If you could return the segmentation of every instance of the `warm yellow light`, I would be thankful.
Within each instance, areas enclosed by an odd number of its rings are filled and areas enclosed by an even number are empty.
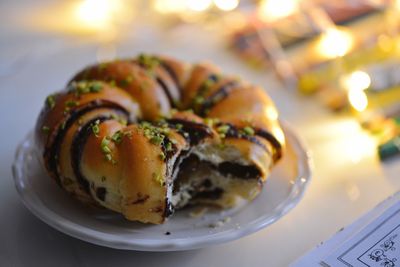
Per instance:
[[[186,3],[186,7],[191,10],[194,11],[198,11],[198,12],[207,10],[211,5],[212,4],[212,0],[187,0]]]
[[[368,88],[371,84],[371,79],[368,73],[361,71],[357,70],[346,76],[341,79],[342,86],[349,91],[352,90],[364,90]]]
[[[364,111],[367,108],[368,104],[368,99],[366,94],[364,91],[357,88],[352,88],[348,93],[348,99],[352,107],[356,110],[360,112]]]
[[[283,144],[285,143],[285,136],[281,128],[279,127],[273,127],[271,130],[273,134],[280,143]]]
[[[272,106],[268,106],[264,108],[265,115],[269,118],[269,119],[274,120],[278,119],[278,114],[276,109],[274,109],[276,108]]]
[[[327,30],[324,34],[322,34],[320,39],[317,45],[318,52],[325,57],[330,58],[340,57],[344,55],[349,52],[353,45],[353,37],[349,32],[335,28],[332,28]]]
[[[394,3],[394,7],[398,10],[400,10],[400,0],[395,0]]]
[[[76,10],[76,17],[83,23],[87,26],[90,26],[96,28],[103,28],[108,26],[112,22],[113,16],[117,11],[121,8],[120,1],[114,0],[84,0],[77,5]]]
[[[239,0],[214,0],[214,4],[220,9],[226,11],[230,11],[234,9],[238,6],[239,2]]]
[[[261,20],[266,21],[272,21],[286,17],[294,13],[298,10],[299,6],[297,0],[263,0],[260,5],[258,10],[258,14]]]
[[[339,147],[341,146],[343,152],[346,156],[352,163],[357,164],[364,158],[374,156],[376,152],[376,146],[374,138],[365,133],[348,132],[347,140],[340,141],[341,145]]]
[[[155,0],[154,3],[154,7],[156,10],[157,11],[161,13],[178,13],[183,12],[186,8],[186,0]]]

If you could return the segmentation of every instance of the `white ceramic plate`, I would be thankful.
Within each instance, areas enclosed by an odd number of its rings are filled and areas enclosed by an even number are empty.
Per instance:
[[[232,210],[208,212],[204,216],[196,218],[191,217],[188,210],[178,211],[164,225],[148,225],[127,221],[121,216],[112,212],[95,210],[89,208],[75,201],[60,188],[56,184],[46,173],[41,165],[35,152],[32,135],[28,135],[18,148],[13,168],[14,179],[17,190],[24,204],[30,211],[47,224],[69,235],[94,244],[120,249],[151,251],[170,251],[194,249],[237,239],[255,232],[271,224],[280,218],[296,205],[301,198],[311,177],[311,160],[304,146],[290,128],[285,125],[284,129],[288,145],[283,158],[274,169],[269,179],[264,186],[263,191],[252,203],[243,202]]]

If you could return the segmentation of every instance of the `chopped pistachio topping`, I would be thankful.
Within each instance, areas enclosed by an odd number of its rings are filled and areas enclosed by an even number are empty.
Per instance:
[[[161,152],[159,156],[162,161],[164,161],[166,158],[166,154],[165,156],[164,152]]]
[[[115,120],[116,120],[123,125],[126,126],[128,122],[125,118],[118,116],[114,114],[111,114],[110,117]]]
[[[71,83],[71,91],[74,91],[76,96],[79,96],[83,94],[90,93],[96,93],[101,91],[103,87],[102,83],[97,81],[78,81],[80,82],[75,82]]]
[[[215,118],[205,118],[204,120],[205,124],[206,124],[210,127],[212,127],[216,124],[220,122],[219,119]]]
[[[172,151],[173,150],[172,146],[172,142],[168,142],[165,147],[167,151]]]
[[[198,90],[197,95],[193,100],[193,103],[197,105],[200,105],[204,103],[205,101],[205,100],[204,96],[209,92],[211,88],[220,78],[219,76],[216,76],[216,79],[212,79],[211,76],[204,81]]]
[[[225,124],[226,125],[222,125],[218,127],[217,127],[216,131],[218,132],[220,138],[222,138],[222,139],[226,137],[227,132],[229,131],[230,127],[229,125]]]
[[[148,122],[141,122],[143,123],[139,124],[139,128],[143,129],[144,134],[146,138],[148,138],[151,143],[156,145],[160,145],[164,140],[164,139],[167,134],[165,130],[168,128],[157,127],[153,125]]]
[[[131,131],[127,131],[123,133],[123,135],[128,137],[130,140],[132,137],[132,132]]]
[[[112,155],[110,154],[105,154],[105,159],[110,162],[113,162]]]
[[[121,131],[119,131],[115,132],[112,136],[111,139],[114,143],[119,144],[121,143],[123,134],[122,133]]]
[[[138,58],[138,62],[145,67],[150,71],[152,71],[160,64],[160,60],[157,58],[156,57],[144,54],[140,54]]]
[[[92,127],[92,131],[96,137],[100,136],[98,135],[100,131],[99,125],[100,121],[101,120],[97,120],[92,124],[91,129]]]
[[[53,109],[55,105],[55,102],[54,95],[49,95],[48,97],[47,95],[46,102],[47,106],[51,109]]]
[[[108,136],[107,136],[103,137],[103,138],[101,142],[101,149],[105,154],[109,154],[111,153],[111,149],[108,146],[110,142],[110,140]]]
[[[170,129],[168,128],[168,124],[165,120],[161,119],[160,120],[156,122],[156,126],[148,122],[143,122],[139,124],[139,128],[143,130],[144,135],[149,141],[152,144],[159,146],[162,144],[165,149],[165,151],[161,153],[160,159],[164,160],[166,156],[164,153],[166,151],[172,151],[173,147],[172,142],[174,141],[167,138],[166,138],[169,134],[170,133]]]
[[[198,104],[202,104],[205,100],[204,97],[200,96],[196,96],[194,100],[194,103],[200,105]]]
[[[226,134],[229,130],[230,129],[229,125],[222,125],[217,128],[217,132],[221,134]]]
[[[79,102],[78,101],[68,100],[68,102],[67,100],[65,104],[67,108],[68,106],[69,108],[78,106],[79,104]]]
[[[105,157],[105,159],[113,164],[116,164],[116,162],[113,158],[112,156],[112,152],[109,146],[110,142],[111,142],[111,138],[108,136],[104,136],[101,142],[101,149]]]
[[[162,136],[158,135],[151,137],[150,140],[151,143],[156,145],[160,145],[162,142],[164,138]]]
[[[66,121],[65,121],[60,125],[62,126],[60,126],[62,130],[64,130],[66,126]]]
[[[102,88],[102,84],[98,82],[93,82],[92,84],[91,82],[90,88],[90,92],[100,92]]]
[[[249,126],[247,126],[243,128],[244,133],[247,135],[254,135],[255,132],[253,128]]]
[[[162,186],[163,184],[164,186],[164,182],[161,174],[159,173],[157,173],[153,172],[152,174],[152,178],[158,183]]]
[[[46,134],[48,134],[50,130],[51,129],[47,126],[43,126],[42,129],[42,131]]]
[[[175,126],[177,130],[181,130],[183,127],[183,125],[179,123],[175,125]]]

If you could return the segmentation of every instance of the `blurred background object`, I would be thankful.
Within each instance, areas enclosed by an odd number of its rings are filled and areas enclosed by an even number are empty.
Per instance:
[[[43,35],[53,35],[54,42],[43,48],[30,39],[31,44],[28,48],[19,44],[8,46],[12,48],[0,54],[0,78],[11,74],[26,62],[51,51],[61,49],[67,42],[94,42],[98,44],[97,61],[110,60],[117,56],[116,45],[127,40],[133,40],[139,36],[151,34],[154,29],[161,29],[167,35],[177,31],[189,24],[195,25],[222,39],[228,48],[241,59],[260,71],[272,69],[286,88],[302,95],[313,96],[316,101],[336,112],[349,112],[382,143],[389,142],[399,134],[400,93],[399,52],[400,1],[368,0],[344,0],[338,1],[316,0],[155,0],[148,1],[131,0],[75,0],[71,1],[44,1],[32,6],[17,17],[11,17],[5,9],[0,13],[17,25],[28,28]],[[7,42],[7,38],[1,38],[0,42]]]
[[[75,262],[69,265],[130,265],[134,262],[154,262],[157,267],[164,259],[167,265],[204,265],[211,261],[228,262],[228,266],[264,266],[267,259],[269,266],[285,266],[319,242],[325,240],[341,227],[347,224],[399,189],[400,113],[400,50],[399,39],[400,1],[390,0],[157,0],[50,0],[27,1],[2,0],[0,4],[0,82],[0,106],[4,128],[2,132],[0,176],[5,177],[0,187],[1,211],[6,222],[2,226],[5,243],[0,248],[0,257],[4,266],[18,265],[7,258],[28,262],[53,257],[58,261]],[[85,65],[125,57],[132,57],[141,52],[166,54],[190,62],[208,60],[221,67],[224,72],[238,75],[265,88],[278,107],[280,118],[289,122],[305,139],[314,155],[315,175],[303,200],[296,209],[268,230],[234,243],[186,253],[151,254],[115,251],[92,246],[53,232],[28,215],[16,197],[11,180],[11,165],[16,146],[34,123],[45,96],[61,88],[70,77]],[[228,254],[233,255],[227,259],[219,256]]]

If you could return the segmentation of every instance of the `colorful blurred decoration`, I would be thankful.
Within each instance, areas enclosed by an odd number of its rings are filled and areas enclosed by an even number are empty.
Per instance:
[[[136,0],[75,0],[71,1],[61,1],[44,7],[35,12],[29,13],[28,20],[29,25],[43,31],[50,31],[59,32],[65,34],[70,34],[86,36],[89,35],[101,35],[107,38],[118,33],[123,26],[129,24],[135,16],[135,12]]]
[[[335,27],[336,28],[329,28],[324,31],[320,36],[316,44],[316,49],[319,54],[323,57],[327,59],[334,59],[338,57],[341,57],[345,55],[349,52],[353,45],[353,37],[351,33],[345,30],[341,30]]]
[[[260,2],[259,10],[255,14],[258,24],[253,23],[254,15],[246,26],[232,34],[230,46],[236,54],[256,68],[272,68],[284,83],[289,77],[281,73],[279,64],[272,55],[283,53],[287,64],[291,66],[291,79],[297,81],[291,89],[298,89],[301,94],[313,96],[324,105],[334,111],[350,111],[361,124],[368,131],[382,144],[378,148],[378,154],[382,161],[400,153],[400,38],[399,34],[400,20],[399,1],[305,1],[281,1],[265,0]],[[261,34],[266,32],[278,41],[278,48],[265,45]]]
[[[152,5],[153,9],[158,13],[162,15],[169,15],[173,17],[178,18],[185,22],[192,22],[193,17],[195,22],[200,22],[196,18],[203,18],[203,19],[210,16],[208,15],[217,14],[220,12],[227,12],[231,11],[235,9],[239,6],[239,0],[177,0],[153,0]]]
[[[115,16],[123,9],[121,1],[101,0],[84,0],[77,3],[76,8],[75,14],[77,18],[82,24],[82,26],[85,26],[97,29],[103,29],[109,27],[112,23]]]
[[[262,0],[258,9],[257,14],[260,19],[265,22],[273,22],[290,16],[299,11],[299,5],[298,0]]]
[[[305,96],[312,96],[323,105],[336,112],[347,112],[359,121],[361,125],[375,136],[382,144],[379,148],[380,159],[386,159],[399,153],[400,117],[400,0],[369,0],[361,1],[341,0],[337,1],[319,0],[153,0],[149,1],[133,0],[76,0],[61,2],[51,10],[44,10],[36,19],[42,29],[54,30],[83,35],[93,34],[104,39],[103,44],[97,51],[98,60],[111,59],[117,55],[113,42],[119,37],[134,31],[134,26],[148,23],[161,28],[167,33],[180,26],[191,23],[217,34],[219,38],[228,38],[229,49],[250,65],[261,70],[269,69],[274,71],[286,87]]]

